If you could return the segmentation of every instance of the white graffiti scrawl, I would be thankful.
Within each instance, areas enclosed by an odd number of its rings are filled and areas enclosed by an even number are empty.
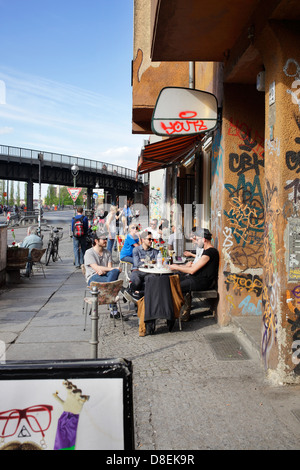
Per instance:
[[[286,76],[296,78],[293,82],[291,86],[291,89],[286,90],[288,94],[292,96],[292,103],[298,105],[300,111],[300,66],[296,60],[294,59],[288,59],[285,65],[283,70]],[[295,90],[297,91],[292,91]]]

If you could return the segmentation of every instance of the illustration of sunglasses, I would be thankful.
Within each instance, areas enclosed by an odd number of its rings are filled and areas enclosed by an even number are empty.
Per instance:
[[[14,409],[2,412],[0,412],[0,437],[4,438],[13,436],[16,433],[20,423],[23,420],[25,420],[29,426],[32,432],[37,433],[41,433],[44,439],[45,435],[45,432],[49,429],[51,422],[53,406],[49,405],[36,405],[21,410],[19,409]]]

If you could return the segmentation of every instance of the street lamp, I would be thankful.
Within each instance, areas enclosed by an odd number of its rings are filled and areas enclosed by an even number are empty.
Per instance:
[[[76,188],[76,179],[78,175],[79,171],[79,169],[78,165],[74,163],[71,168],[71,172],[73,177],[73,187]],[[75,201],[73,201],[74,205],[75,214],[76,216]]]
[[[79,171],[79,168],[77,164],[73,164],[71,168],[71,172],[73,177],[73,185],[75,189],[76,186],[76,179],[78,175]]]
[[[43,153],[39,153],[38,155],[39,165],[39,205],[38,224],[38,230],[40,236],[41,234],[41,223],[42,209],[41,190],[41,167],[43,159]]]

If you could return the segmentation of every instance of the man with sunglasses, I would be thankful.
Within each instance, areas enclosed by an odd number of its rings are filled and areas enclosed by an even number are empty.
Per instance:
[[[138,267],[144,264],[147,257],[149,261],[156,261],[159,251],[151,247],[153,240],[151,232],[149,233],[147,229],[140,234],[141,244],[133,249],[133,265],[130,279],[131,283],[130,288],[125,289],[123,293],[124,296],[127,300],[135,302],[141,298],[143,294],[145,281],[145,277],[147,274],[139,271]]]
[[[84,260],[85,268],[85,275],[88,287],[92,281],[99,282],[111,282],[117,280],[122,269],[112,267],[112,254],[107,248],[108,233],[102,233],[96,232],[93,242],[93,246],[85,252]],[[120,314],[117,310],[117,304],[110,304],[110,316],[116,318],[120,318]]]

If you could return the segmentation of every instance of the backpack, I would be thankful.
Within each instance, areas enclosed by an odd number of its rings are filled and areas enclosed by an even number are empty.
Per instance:
[[[79,238],[83,236],[84,236],[84,231],[83,220],[84,216],[79,217],[81,218],[73,218],[74,222],[73,227],[73,235],[75,238]]]

